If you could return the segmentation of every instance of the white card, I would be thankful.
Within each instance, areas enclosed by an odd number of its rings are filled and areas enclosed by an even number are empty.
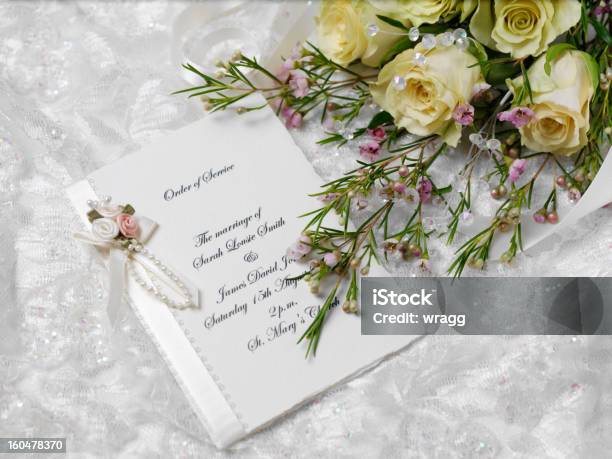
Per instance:
[[[109,194],[115,203],[131,203],[138,213],[156,221],[160,225],[146,246],[161,259],[200,289],[200,309],[172,310],[145,291],[128,276],[126,290],[132,306],[157,345],[217,445],[223,448],[335,384],[369,367],[415,338],[407,336],[361,336],[359,316],[344,314],[337,305],[329,314],[316,357],[305,359],[305,343],[296,344],[324,299],[311,294],[305,282],[287,283],[282,280],[305,270],[306,266],[294,263],[287,266],[286,249],[300,234],[306,221],[297,216],[319,205],[309,194],[319,190],[321,181],[271,109],[243,116],[227,113],[211,115],[158,141],[146,148],[97,171],[68,189],[68,194],[88,227],[86,200]]]

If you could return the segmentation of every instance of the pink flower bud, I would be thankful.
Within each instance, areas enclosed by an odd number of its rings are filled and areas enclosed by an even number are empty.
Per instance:
[[[297,111],[289,107],[285,107],[282,111],[282,115],[285,120],[285,124],[287,128],[298,128],[301,126],[303,118],[301,114]]]
[[[513,124],[517,128],[521,128],[527,125],[533,119],[535,115],[534,111],[527,107],[516,107],[510,110],[502,112],[498,114],[498,120],[505,122],[509,122]]]
[[[329,252],[324,255],[324,261],[327,266],[332,267],[336,265],[339,261],[339,257],[337,253],[335,252]]]
[[[432,183],[429,179],[425,177],[420,177],[417,187],[417,190],[419,194],[420,202],[425,203],[430,201],[431,199],[433,187]]]
[[[381,127],[379,127],[372,129],[368,129],[367,132],[368,136],[375,140],[379,142],[383,141],[386,137],[386,133],[385,129]]]
[[[395,182],[393,186],[394,193],[403,194],[405,193],[407,188],[405,184],[401,182]]]
[[[289,85],[291,89],[294,96],[298,98],[304,97],[308,94],[309,90],[309,83],[306,74],[302,71],[298,70],[294,70],[290,72],[290,76]]]

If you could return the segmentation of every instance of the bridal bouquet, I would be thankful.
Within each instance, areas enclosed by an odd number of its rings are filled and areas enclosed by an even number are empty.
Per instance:
[[[266,68],[238,51],[229,62],[219,62],[217,72],[209,75],[190,65],[184,66],[202,79],[201,85],[180,91],[202,98],[206,110],[217,111],[236,105],[238,114],[263,108],[237,104],[251,94],[261,93],[289,128],[298,128],[305,122],[321,122],[324,134],[319,144],[354,145],[361,155],[355,169],[326,185],[314,195],[320,204],[306,216],[304,231],[289,250],[291,257],[309,260],[309,269],[302,275],[314,293],[329,284],[327,299],[302,338],[308,341],[308,352],[315,352],[324,323],[345,278],[348,285],[342,310],[357,313],[358,274],[367,275],[371,264],[393,257],[417,264],[424,272],[430,269],[429,239],[442,237],[450,245],[462,237],[448,273],[459,277],[466,267],[483,270],[489,261],[492,243],[500,233],[507,233],[508,246],[499,261],[510,263],[522,248],[522,226],[528,217],[541,225],[558,223],[557,201],[560,193],[567,193],[571,202],[578,201],[589,187],[604,160],[603,146],[611,141],[610,104],[611,58],[610,1],[604,0],[323,0],[317,17],[317,41],[296,47],[279,70]],[[460,235],[460,226],[470,222],[475,179],[489,182],[488,198],[498,203],[489,224],[470,237]],[[435,178],[438,161],[463,142],[462,164],[452,183],[441,183]],[[442,208],[446,215],[443,226],[426,224],[430,207]],[[543,200],[534,200],[536,183],[552,173],[553,179],[538,186],[548,187]],[[329,217],[335,214],[341,225],[329,224]],[[359,121],[370,110],[372,114],[365,123]],[[326,278],[336,274],[336,282],[328,283]],[[352,227],[349,219],[361,222]]]

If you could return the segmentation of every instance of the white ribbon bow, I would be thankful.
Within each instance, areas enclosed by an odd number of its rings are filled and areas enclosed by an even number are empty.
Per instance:
[[[126,283],[126,276],[131,262],[134,269],[139,269],[143,288],[147,288],[162,299],[170,297],[159,293],[162,283],[176,294],[184,296],[184,300],[194,306],[199,306],[199,289],[184,278],[179,279],[166,266],[160,263],[152,262],[155,258],[145,249],[141,251],[129,249],[115,240],[106,240],[96,237],[92,232],[78,232],[74,234],[75,239],[109,252],[109,268],[110,276],[107,312],[111,325],[115,324],[118,318]],[[140,247],[148,241],[159,224],[146,217],[137,216],[140,229],[139,244],[131,247]]]

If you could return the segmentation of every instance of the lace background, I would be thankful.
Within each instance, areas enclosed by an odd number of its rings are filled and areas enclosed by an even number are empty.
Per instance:
[[[338,388],[262,432],[248,438],[226,452],[217,452],[153,345],[132,313],[114,333],[105,326],[106,272],[95,252],[74,242],[70,233],[78,221],[62,189],[94,170],[203,115],[199,105],[169,93],[185,86],[170,56],[172,23],[187,4],[176,2],[4,2],[0,3],[0,352],[0,436],[66,436],[71,457],[317,457],[605,457],[612,449],[612,339],[605,337],[428,337],[416,340],[410,348],[363,377]],[[545,276],[603,276],[611,274],[612,210],[603,208],[560,237],[521,257],[513,268],[491,266],[485,275]],[[353,166],[356,152],[315,147],[321,131],[313,122],[293,135],[322,178],[333,178]],[[259,45],[272,44],[277,37],[264,25],[283,10],[276,2],[252,6],[228,19],[233,25],[250,28]],[[450,257],[450,249],[434,245],[439,261],[434,264],[434,273],[442,273]],[[396,273],[413,274],[413,266],[392,266]]]

